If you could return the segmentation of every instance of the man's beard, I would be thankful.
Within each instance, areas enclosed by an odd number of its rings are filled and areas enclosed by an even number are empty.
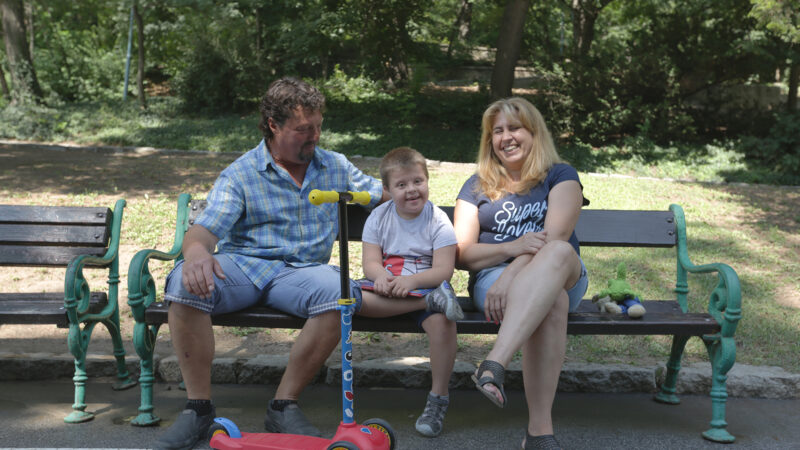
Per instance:
[[[304,163],[308,163],[312,161],[315,151],[315,144],[309,143],[302,146],[300,151],[298,154],[298,159]],[[311,147],[310,151],[306,151],[307,146]]]

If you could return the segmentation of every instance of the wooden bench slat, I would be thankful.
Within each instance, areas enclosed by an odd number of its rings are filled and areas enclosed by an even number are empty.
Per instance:
[[[577,312],[569,314],[568,334],[627,335],[690,335],[695,336],[714,333],[720,330],[719,324],[707,313],[682,313],[676,301],[647,301],[643,302],[647,312],[642,319],[631,319],[623,315],[600,313],[590,300],[583,300]],[[252,307],[241,311],[212,316],[212,325],[227,326],[300,329],[304,325],[305,319],[289,315],[268,307]],[[352,328],[356,331],[401,332],[419,333],[423,331],[417,326],[413,315],[405,314],[386,319],[355,317]],[[499,326],[486,321],[482,312],[465,312],[465,318],[457,322],[458,333],[475,334],[496,334]],[[167,324],[167,307],[162,303],[154,303],[146,310],[145,321],[152,324]]]
[[[676,245],[676,238],[674,216],[671,211],[636,211],[614,210],[599,210],[583,209],[581,213],[575,231],[581,246],[595,246],[656,247],[672,247]]]
[[[671,211],[611,210],[601,210],[583,209],[575,230],[581,246],[628,247],[675,247],[677,238],[675,231],[674,216]],[[360,241],[364,222],[369,213],[366,209],[358,205],[348,204],[348,236],[350,240]],[[190,225],[206,206],[206,200],[192,200],[189,219]],[[440,206],[452,222],[454,213],[454,206]]]
[[[64,306],[64,293],[0,293],[0,324],[53,324],[62,328],[68,326],[68,320]],[[107,294],[103,292],[92,292],[90,302],[90,312],[99,312],[107,302]]]
[[[100,225],[104,226],[110,222],[112,215],[110,208],[100,207],[70,207],[5,205],[0,205],[0,223],[66,224]]]
[[[0,245],[24,244],[29,245],[53,245],[106,247],[108,239],[108,229],[104,226],[47,225],[29,224],[0,224]]]
[[[74,247],[52,246],[16,246],[0,245],[0,265],[33,266],[67,266],[76,256],[83,255],[103,256],[107,250],[102,247]]]

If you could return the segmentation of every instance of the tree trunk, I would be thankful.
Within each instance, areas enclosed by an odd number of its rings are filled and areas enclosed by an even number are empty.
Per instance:
[[[2,94],[6,99],[10,99],[11,97],[10,91],[5,78],[5,74],[2,68],[2,64],[0,64],[0,87],[2,90]]]
[[[262,28],[261,19],[260,8],[254,8],[255,18],[256,40],[256,49],[257,61],[261,62],[262,48]]]
[[[527,11],[529,7],[529,0],[510,0],[506,3],[499,34],[495,62],[492,74],[490,92],[490,98],[494,100],[511,96],[516,64],[519,57],[522,38],[522,32]]]
[[[134,19],[137,26],[137,47],[138,52],[137,83],[140,105],[142,109],[147,109],[147,102],[143,84],[145,60],[144,33],[143,20],[139,11],[138,2],[135,1],[133,5]]]
[[[595,23],[602,9],[609,4],[611,0],[600,0],[599,2],[595,0],[572,0],[571,8],[572,12],[573,38],[573,56],[574,60],[579,61],[585,58],[588,54],[593,41]]]
[[[788,112],[797,111],[798,85],[800,81],[800,62],[793,62],[790,68],[788,83],[789,90],[788,94],[787,105]]]
[[[7,55],[12,84],[12,102],[17,103],[30,101],[41,102],[43,95],[35,71],[27,42],[24,18],[24,8],[21,0],[0,0],[0,12],[2,16],[6,54]]]
[[[34,39],[33,16],[33,3],[27,0],[24,4],[25,25],[28,33],[28,40],[29,52],[31,56],[31,61],[34,61],[35,57],[34,48]]]
[[[400,42],[395,42],[391,50],[388,61],[386,62],[389,73],[389,82],[402,84],[406,82],[410,79],[410,71],[407,62],[406,48],[411,41],[407,27],[409,16],[407,9],[403,8],[398,13],[391,22],[397,36]]]
[[[471,26],[472,10],[472,1],[468,0],[461,0],[461,6],[455,22],[453,28],[448,45],[447,52],[447,57],[450,58],[457,43],[462,43],[465,41],[469,34]]]
[[[2,94],[6,99],[10,100],[11,96],[9,88],[7,82],[5,78],[5,73],[2,67],[2,60],[0,60],[0,89],[2,89]],[[0,27],[0,41],[4,41],[4,37],[2,27]],[[0,21],[2,18],[2,14],[0,11]]]

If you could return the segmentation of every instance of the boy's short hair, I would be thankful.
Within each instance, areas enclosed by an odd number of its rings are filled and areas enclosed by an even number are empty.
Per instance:
[[[421,166],[426,178],[429,178],[426,159],[421,153],[414,149],[409,147],[399,147],[390,151],[382,158],[379,169],[382,182],[385,187],[389,187],[389,173],[393,170],[399,168],[409,168],[417,165]]]

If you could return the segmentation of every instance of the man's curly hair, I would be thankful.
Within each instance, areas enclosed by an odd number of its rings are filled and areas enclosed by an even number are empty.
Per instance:
[[[324,112],[325,99],[322,93],[315,87],[299,79],[292,77],[285,77],[271,83],[266,93],[260,102],[259,107],[261,116],[259,126],[266,141],[270,140],[273,136],[268,120],[270,117],[278,126],[282,126],[293,115],[295,110],[299,107],[309,111],[317,111]]]

